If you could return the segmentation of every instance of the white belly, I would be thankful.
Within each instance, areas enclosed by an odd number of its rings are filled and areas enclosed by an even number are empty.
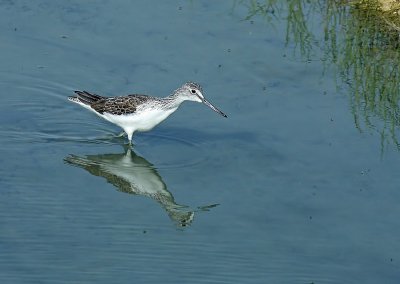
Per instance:
[[[148,109],[145,111],[140,112],[136,114],[122,115],[114,115],[107,113],[103,113],[103,118],[115,124],[116,124],[122,128],[127,132],[144,131],[149,131],[165,119],[174,112],[177,108],[168,110],[152,109]]]

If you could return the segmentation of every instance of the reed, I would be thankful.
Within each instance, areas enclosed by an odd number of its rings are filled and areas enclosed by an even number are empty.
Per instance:
[[[256,16],[263,16],[271,23],[277,18],[286,19],[286,45],[295,46],[296,53],[306,60],[315,60],[313,56],[316,50],[322,51],[323,56],[322,61],[325,66],[336,70],[336,80],[338,88],[347,90],[349,102],[355,125],[359,131],[369,131],[378,133],[381,139],[382,151],[389,144],[393,143],[400,151],[400,146],[397,129],[400,124],[400,111],[399,107],[400,89],[400,56],[399,49],[400,35],[397,22],[400,18],[397,10],[400,6],[397,1],[387,1],[386,6],[383,5],[384,0],[342,1],[318,1],[288,0],[284,1],[268,0],[261,2],[251,1],[239,1],[249,7],[248,20]],[[316,28],[316,17],[322,23]],[[387,10],[390,2],[396,2],[391,4],[391,9]]]

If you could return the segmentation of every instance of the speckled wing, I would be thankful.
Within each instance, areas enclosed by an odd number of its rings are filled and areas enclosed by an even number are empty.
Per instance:
[[[130,114],[135,113],[138,107],[139,106],[147,101],[149,97],[145,95],[127,95],[129,96],[124,96],[109,98],[105,98],[94,103],[90,105],[94,110],[101,114],[105,113],[109,113],[115,115],[119,115]]]

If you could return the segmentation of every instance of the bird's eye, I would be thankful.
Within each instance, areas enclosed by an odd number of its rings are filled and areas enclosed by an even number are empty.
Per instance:
[[[196,90],[192,89],[191,92],[193,94],[197,93],[196,92]]]

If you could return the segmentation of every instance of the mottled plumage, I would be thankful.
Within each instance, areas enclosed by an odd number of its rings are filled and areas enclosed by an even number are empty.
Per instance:
[[[102,97],[96,98],[100,96],[93,97],[93,101],[90,104],[91,108],[92,108],[97,112],[101,114],[105,112],[115,115],[125,115],[135,113],[139,105],[140,105],[151,99],[151,97],[144,95],[129,95],[127,96],[122,96],[110,98],[106,98]],[[79,99],[81,98],[81,91],[75,91]],[[85,92],[85,96],[90,95],[90,93]]]
[[[170,96],[163,98],[135,94],[126,96],[106,97],[101,96],[84,91],[75,91],[76,95],[68,98],[69,100],[78,104],[94,112],[103,118],[121,127],[127,133],[129,141],[131,142],[132,136],[135,131],[148,131],[164,120],[178,108],[183,101],[189,100],[203,103],[226,118],[227,116],[205,99],[202,93],[202,89],[200,85],[192,82],[188,82],[173,92]]]

